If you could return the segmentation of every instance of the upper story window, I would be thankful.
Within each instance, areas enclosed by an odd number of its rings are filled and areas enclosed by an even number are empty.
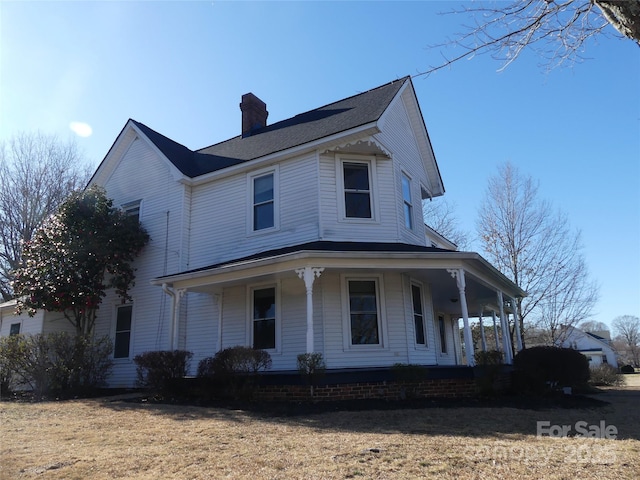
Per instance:
[[[129,216],[134,217],[139,220],[140,218],[140,214],[141,200],[137,200],[135,201],[126,203],[122,205],[122,208],[128,217]]]
[[[344,216],[348,219],[352,218],[369,219],[373,219],[373,210],[371,172],[371,164],[368,162],[362,162],[344,161],[342,164],[342,176],[344,192]]]
[[[251,197],[250,203],[252,208],[250,214],[251,222],[250,231],[257,232],[277,228],[277,170],[270,170],[252,174],[249,178]]]
[[[411,190],[411,179],[407,175],[403,173],[402,176],[402,189],[403,203],[405,226],[409,229],[413,229],[413,208]]]
[[[130,348],[132,325],[132,305],[117,306],[116,313],[116,321],[114,345],[114,358],[128,358],[130,355]]]

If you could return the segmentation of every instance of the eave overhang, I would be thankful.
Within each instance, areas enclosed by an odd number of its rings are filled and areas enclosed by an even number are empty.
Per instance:
[[[402,271],[419,270],[438,270],[461,269],[489,287],[496,288],[514,297],[525,297],[526,293],[514,284],[477,253],[473,252],[411,252],[325,251],[301,250],[296,252],[262,258],[226,263],[222,265],[155,278],[150,282],[155,285],[167,285],[177,289],[209,289],[244,282],[252,278],[282,274],[306,266],[315,266],[338,270],[375,270],[379,271],[390,270]]]

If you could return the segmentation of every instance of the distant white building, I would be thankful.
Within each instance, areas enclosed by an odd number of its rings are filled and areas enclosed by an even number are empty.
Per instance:
[[[562,342],[558,342],[558,346],[565,348],[571,348],[577,350],[588,358],[591,367],[595,367],[602,364],[609,364],[616,368],[618,367],[616,355],[611,345],[610,335],[608,331],[586,332],[574,327],[569,327],[566,336]]]
[[[21,334],[35,334],[65,331],[72,333],[76,332],[73,326],[60,312],[46,312],[42,310],[38,310],[34,316],[29,316],[26,312],[18,316],[15,312],[17,301],[16,300],[0,303],[0,337]]]

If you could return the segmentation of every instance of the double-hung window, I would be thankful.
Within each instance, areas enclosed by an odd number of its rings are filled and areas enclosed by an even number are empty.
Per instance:
[[[405,227],[408,229],[413,229],[413,208],[411,190],[411,179],[407,175],[403,173],[402,176],[402,191],[403,203],[404,215]]]
[[[347,281],[349,305],[349,320],[351,345],[377,345],[381,344],[380,337],[380,312],[378,296],[378,288],[377,281],[372,279],[352,279]]]
[[[276,305],[276,287],[270,287],[266,288],[256,288],[252,290],[252,348],[259,349],[271,350],[276,348],[276,316],[277,312]]]
[[[370,162],[356,162],[346,161],[342,163],[342,169],[344,192],[344,217],[349,218],[373,219]]]
[[[116,323],[114,345],[114,358],[128,358],[130,355],[130,349],[132,325],[132,305],[125,305],[123,306],[118,306],[116,310]]]
[[[249,232],[260,232],[278,228],[277,206],[277,170],[271,169],[272,170],[258,172],[249,176],[250,204],[250,221]]]
[[[268,174],[253,178],[253,230],[256,231],[274,227],[274,176],[272,172]]]
[[[20,334],[20,330],[21,324],[19,323],[14,323],[10,325],[10,331],[9,336],[12,336]]]
[[[422,288],[416,284],[411,284],[412,302],[416,344],[426,346],[425,323],[422,296]]]
[[[141,200],[137,200],[135,201],[126,203],[122,205],[122,209],[123,209],[127,216],[132,217],[139,221],[140,217],[141,204]]]

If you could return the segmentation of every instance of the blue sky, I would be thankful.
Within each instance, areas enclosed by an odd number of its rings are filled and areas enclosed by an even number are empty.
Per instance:
[[[191,148],[199,148],[239,135],[241,122],[239,104],[241,95],[251,91],[267,103],[271,123],[409,75],[414,75],[441,61],[441,53],[451,56],[455,51],[430,47],[454,35],[468,18],[440,13],[461,5],[463,1],[383,2],[0,2],[0,141],[20,131],[40,130],[66,139],[73,136],[94,167],[102,160],[128,118],[133,118]],[[640,315],[640,57],[638,47],[628,40],[604,36],[586,46],[584,63],[547,72],[533,52],[528,52],[501,73],[501,64],[484,54],[428,76],[413,79],[450,202],[455,202],[462,227],[472,232],[487,178],[495,173],[498,165],[508,160],[540,181],[540,195],[568,214],[574,227],[581,230],[591,274],[601,284],[601,296],[593,319],[608,323],[621,314]]]

